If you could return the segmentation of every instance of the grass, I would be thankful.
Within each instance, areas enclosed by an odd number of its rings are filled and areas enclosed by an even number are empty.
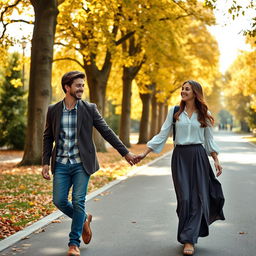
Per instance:
[[[42,178],[41,173],[41,166],[16,167],[16,163],[0,163],[0,239],[3,239],[9,236],[49,214],[56,210],[56,209],[52,202],[52,183]],[[112,147],[105,153],[98,153],[98,158],[100,163],[101,169],[91,176],[88,189],[88,193],[89,193],[99,188],[121,176],[125,175],[130,171],[137,167],[131,167]],[[145,159],[138,164],[138,166],[142,165],[171,150],[172,145],[167,143],[161,154],[156,154],[152,153]],[[136,154],[143,152],[145,145],[132,145],[130,151]],[[17,155],[21,156],[22,152],[7,152],[1,151],[1,157],[4,158],[6,153],[6,160],[11,155]]]

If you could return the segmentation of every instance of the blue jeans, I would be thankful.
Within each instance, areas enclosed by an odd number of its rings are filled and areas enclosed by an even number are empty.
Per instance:
[[[82,232],[83,228],[83,224],[87,217],[85,210],[85,201],[87,190],[87,188],[90,176],[86,174],[83,167],[81,163],[75,164],[69,164],[71,163],[64,164],[56,162],[56,166],[53,179],[53,202],[57,208],[72,219],[71,231],[69,234],[69,245],[73,245],[80,246],[80,239]],[[72,186],[72,203],[68,200],[68,196],[70,189]]]

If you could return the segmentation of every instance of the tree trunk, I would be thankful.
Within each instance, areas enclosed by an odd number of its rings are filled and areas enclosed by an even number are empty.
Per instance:
[[[130,147],[130,127],[131,121],[130,117],[131,99],[132,92],[131,90],[132,86],[132,82],[135,78],[142,66],[146,59],[146,55],[144,55],[140,62],[137,62],[137,64],[133,66],[128,66],[130,67],[123,66],[123,74],[122,78],[123,84],[122,107],[121,117],[120,122],[120,138],[124,144],[128,147]],[[140,53],[142,49],[140,44],[139,42],[136,46],[135,37],[133,36],[129,38],[129,42],[126,41],[122,43],[122,48],[124,53],[126,53],[131,57],[133,57]]]
[[[120,122],[120,128],[119,135],[120,133],[120,138],[124,144],[128,147],[130,147],[130,128],[131,122],[130,115],[131,103],[132,87],[132,83],[133,77],[131,73],[132,73],[132,68],[124,67],[123,68],[123,75],[122,79],[123,83],[122,105],[121,117]]]
[[[152,97],[151,104],[151,126],[150,135],[150,139],[154,137],[157,133],[158,123],[158,106],[156,97],[155,92]]]
[[[28,118],[24,154],[20,165],[26,165],[41,164],[42,150],[42,138],[45,125],[45,117],[48,106],[51,100],[51,82],[52,70],[53,50],[54,38],[56,26],[56,20],[58,13],[57,2],[56,0],[46,1],[41,0],[39,1],[31,1],[35,12],[35,21],[32,41],[31,60],[29,84],[28,109]]]
[[[164,103],[159,102],[158,105],[158,113],[159,111],[158,118],[158,125],[157,132],[160,132],[162,125],[164,121]]]
[[[149,121],[150,107],[150,103],[152,94],[148,93],[149,94],[141,94],[140,92],[140,97],[142,101],[142,114],[140,123],[140,127],[138,144],[146,144],[149,138]]]
[[[168,105],[164,105],[164,122],[168,114]]]
[[[109,76],[111,68],[111,63],[110,63],[107,70],[103,70],[99,71],[96,65],[86,65],[85,68],[89,88],[90,100],[92,102],[96,104],[100,113],[104,116],[105,108],[106,89]],[[94,142],[96,146],[97,151],[100,152],[105,152],[107,151],[105,143],[105,141],[98,131],[94,128]]]

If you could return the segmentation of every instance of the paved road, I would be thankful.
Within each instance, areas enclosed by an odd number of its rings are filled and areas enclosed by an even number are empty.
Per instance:
[[[81,245],[81,255],[88,256],[176,256],[181,255],[181,247],[176,240],[177,221],[176,212],[176,201],[170,173],[170,153],[169,155],[128,179],[111,188],[107,193],[88,202],[87,207],[94,217],[92,225],[93,231],[93,238],[89,246]],[[256,216],[255,212],[256,198],[255,192],[256,184],[256,147],[242,140],[241,136],[226,132],[220,132],[215,136],[222,150],[220,158],[224,168],[224,174],[220,177],[226,198],[225,211],[226,221],[218,221],[210,227],[210,236],[200,239],[196,249],[196,256],[254,256],[256,251]],[[59,256],[66,255],[67,238],[70,225],[70,220],[63,218],[61,223],[55,223],[46,227],[44,232],[31,235],[29,239],[21,241],[11,248],[2,252],[1,255]]]

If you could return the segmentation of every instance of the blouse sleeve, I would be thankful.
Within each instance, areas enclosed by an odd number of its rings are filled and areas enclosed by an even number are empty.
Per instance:
[[[170,134],[172,134],[173,118],[174,107],[172,107],[169,111],[166,119],[161,128],[160,132],[156,135],[149,141],[148,140],[147,146],[152,149],[152,151],[156,153],[160,153],[162,150]]]
[[[217,145],[214,140],[213,135],[213,130],[212,126],[208,126],[204,128],[204,137],[205,143],[204,143],[207,154],[210,156],[210,153],[215,152],[218,154],[219,154],[219,149]]]

